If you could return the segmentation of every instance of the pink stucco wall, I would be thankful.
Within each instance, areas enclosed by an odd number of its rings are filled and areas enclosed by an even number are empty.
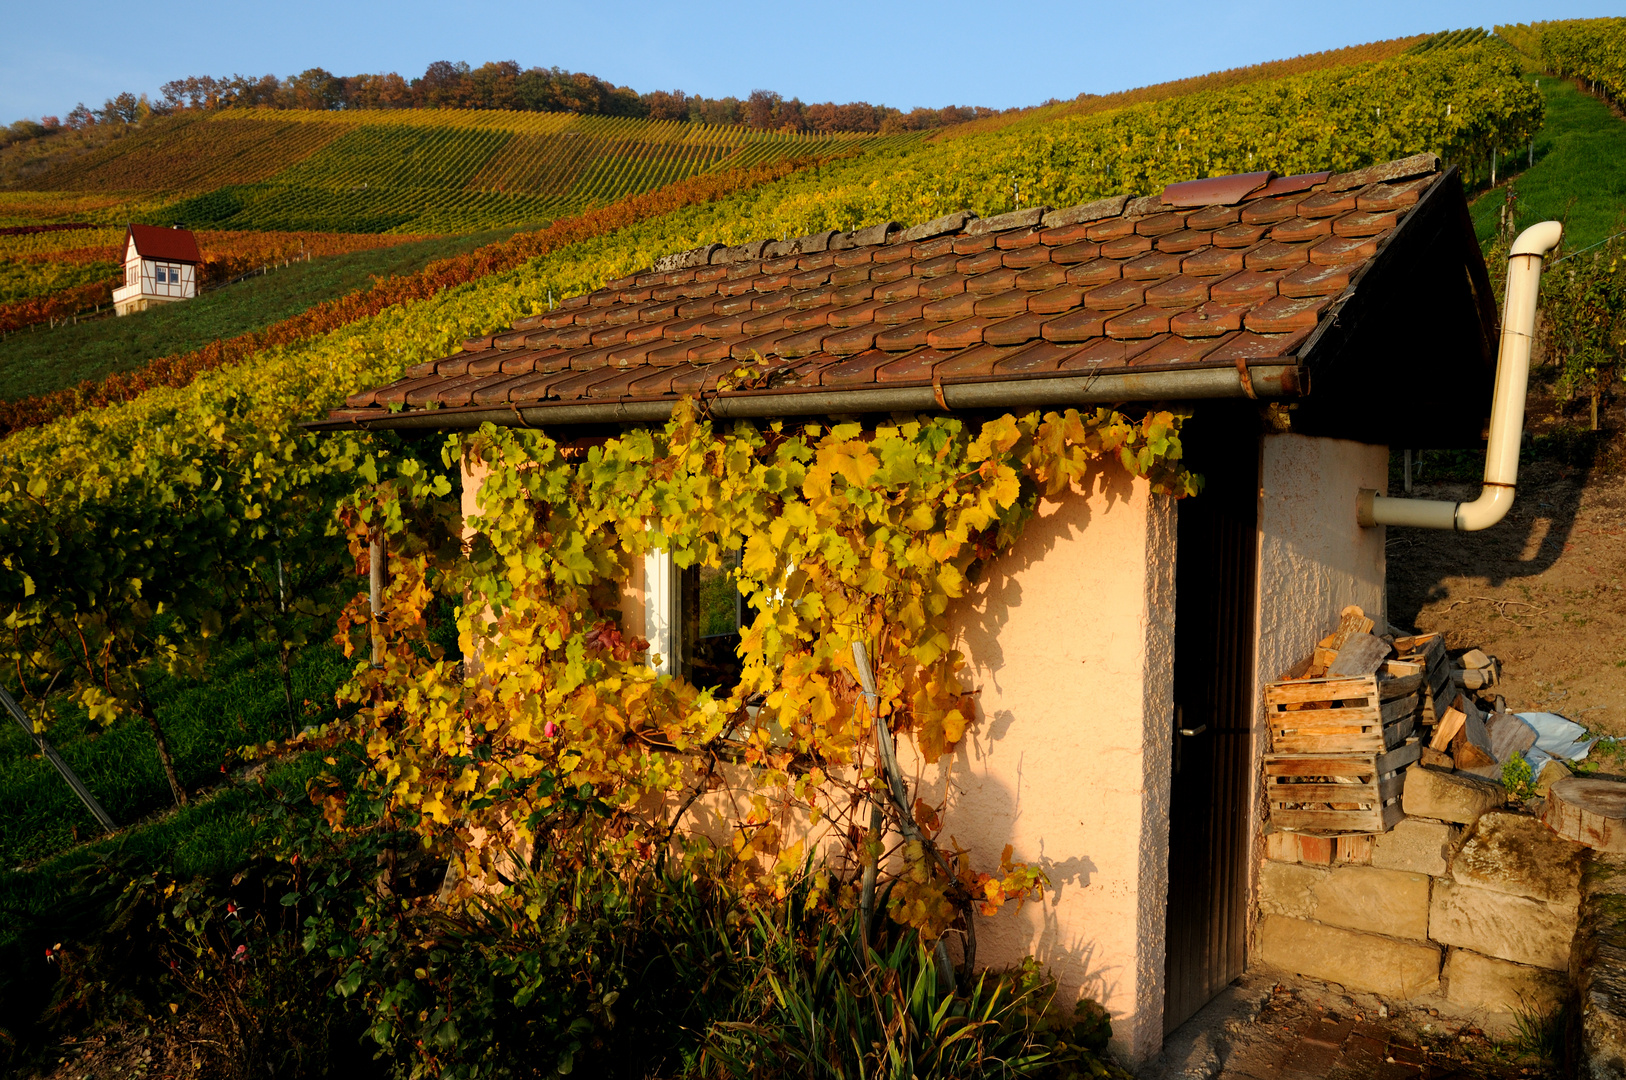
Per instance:
[[[1115,467],[1100,473],[1091,489],[1044,502],[1013,549],[987,567],[977,587],[952,612],[978,705],[977,721],[955,753],[931,767],[902,755],[921,797],[946,804],[944,836],[969,850],[974,867],[993,871],[1008,843],[1016,859],[1043,867],[1051,882],[1042,900],[979,920],[979,966],[1006,966],[1034,954],[1056,975],[1064,1008],[1084,994],[1104,1004],[1114,1020],[1114,1050],[1131,1063],[1146,1061],[1161,1048],[1171,739],[1175,545],[1174,504]],[[702,798],[690,811],[694,830],[726,840],[734,795],[726,790]],[[642,568],[636,559],[623,592],[624,626],[633,634],[642,630]],[[479,474],[465,471],[464,512],[473,513]],[[816,849],[822,830],[786,820],[787,839],[801,831]]]
[[[1161,1047],[1171,738],[1175,530],[1172,500],[1152,495],[1145,483],[1112,469],[1093,490],[1043,504],[1013,550],[992,563],[978,587],[953,613],[977,692],[978,722],[952,757],[921,776],[927,798],[948,798],[945,833],[971,851],[974,865],[992,869],[1009,843],[1017,859],[1042,866],[1052,882],[1042,901],[979,920],[979,964],[999,966],[1033,953],[1059,978],[1062,1005],[1086,994],[1105,1005],[1113,1018],[1115,1050],[1130,1061],[1144,1061]]]

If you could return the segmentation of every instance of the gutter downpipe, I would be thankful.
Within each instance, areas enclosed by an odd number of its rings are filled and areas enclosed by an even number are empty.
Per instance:
[[[1378,494],[1375,489],[1360,489],[1357,496],[1357,515],[1360,526],[1392,525],[1474,532],[1495,525],[1508,514],[1514,499],[1528,385],[1530,360],[1543,259],[1558,243],[1563,229],[1558,221],[1545,221],[1527,228],[1515,239],[1509,258],[1502,328],[1482,492],[1473,502],[1395,498]]]

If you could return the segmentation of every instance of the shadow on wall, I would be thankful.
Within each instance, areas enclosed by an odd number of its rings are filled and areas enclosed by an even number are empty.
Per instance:
[[[1049,883],[1040,899],[1018,905],[1013,902],[992,916],[976,916],[979,968],[1004,968],[1031,954],[1060,982],[1057,1005],[1067,1015],[1077,994],[1106,1004],[1121,991],[1120,972],[1100,962],[1100,945],[1087,928],[1064,927],[1061,908],[1074,899],[1073,893],[1089,889],[1099,869],[1088,855],[1076,855],[1059,860],[1048,855],[1044,838],[1039,838],[1037,858],[1029,854],[1025,860],[1042,870]],[[948,808],[942,841],[949,850],[956,847],[954,821],[972,818],[985,828],[985,841],[991,836],[1007,841],[1014,836],[1021,813],[1021,793],[1007,785],[973,773],[968,752],[974,740],[969,739],[954,756],[948,769],[912,779],[911,787],[923,800],[942,806],[946,787],[954,793]],[[974,871],[994,872],[1000,852],[971,851],[971,866]],[[993,719],[1008,724],[1011,716],[1006,712]],[[1020,787],[1023,772],[1019,763],[1015,774]]]
[[[984,564],[969,596],[955,605],[962,652],[966,640],[975,641],[978,666],[985,669],[996,690],[1004,691],[996,679],[1007,663],[999,637],[1011,614],[1022,604],[1023,592],[1019,579],[1023,573],[1044,560],[1062,541],[1071,539],[1088,528],[1094,511],[1087,501],[1093,494],[1105,497],[1106,509],[1132,500],[1134,480],[1127,472],[1113,464],[1090,473],[1088,490],[1063,493],[1059,498],[1080,500],[1081,505],[1074,516],[1053,512],[1058,504],[1041,500],[1037,513],[1026,524],[1016,546]],[[994,737],[1001,736],[1011,720],[1008,714],[998,714],[984,722],[1001,725]]]

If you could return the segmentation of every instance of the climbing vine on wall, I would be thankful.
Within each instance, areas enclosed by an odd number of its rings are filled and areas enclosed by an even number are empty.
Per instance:
[[[359,662],[342,695],[360,707],[349,733],[365,745],[372,772],[356,792],[327,794],[329,819],[341,824],[351,800],[382,800],[396,819],[459,856],[467,888],[500,885],[540,847],[558,854],[588,841],[633,863],[680,853],[753,887],[775,891],[821,852],[841,883],[883,847],[869,811],[882,803],[872,711],[860,689],[852,644],[862,643],[875,671],[876,713],[930,765],[955,748],[975,715],[951,632],[950,605],[969,592],[982,564],[1013,543],[1042,498],[1090,486],[1102,469],[1121,468],[1167,496],[1192,494],[1200,483],[1182,464],[1178,416],[1156,411],[1136,419],[1108,409],[998,417],[976,425],[948,416],[879,425],[715,425],[685,401],[663,429],[639,429],[588,447],[564,447],[540,431],[490,427],[448,439],[443,456],[486,471],[466,537],[447,481],[412,464],[360,492],[342,511],[358,566],[382,533],[390,571],[383,612],[375,621],[362,595],[345,611],[340,636]],[[632,567],[653,550],[669,550],[677,567],[723,566],[725,553],[744,552],[732,574],[750,609],[741,630],[742,679],[726,693],[653,672],[645,643],[624,632],[618,608]],[[941,807],[885,805],[900,843],[889,893],[891,914],[935,938],[974,906],[985,912],[1037,892],[1043,876],[1006,856],[990,874],[937,843]],[[440,596],[455,602],[462,662],[432,644],[426,616]],[[687,835],[697,800],[720,825],[705,842]],[[383,641],[380,661],[372,662],[373,634]]]

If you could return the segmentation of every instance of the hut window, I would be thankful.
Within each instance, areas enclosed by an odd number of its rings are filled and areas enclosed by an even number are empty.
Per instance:
[[[738,653],[741,626],[745,617],[745,604],[734,575],[742,554],[737,550],[726,554],[722,567],[694,567],[687,570],[677,570],[666,551],[651,553],[645,561],[645,625],[652,658],[659,657],[656,670],[664,674],[680,674],[698,686],[728,691],[738,683],[742,669]]]
[[[745,600],[739,590],[735,573],[740,564],[741,552],[737,549],[726,554],[721,567],[693,567],[682,574],[679,624],[682,628],[681,667],[686,677],[697,686],[730,690],[738,683],[742,669],[738,651],[745,614]]]

